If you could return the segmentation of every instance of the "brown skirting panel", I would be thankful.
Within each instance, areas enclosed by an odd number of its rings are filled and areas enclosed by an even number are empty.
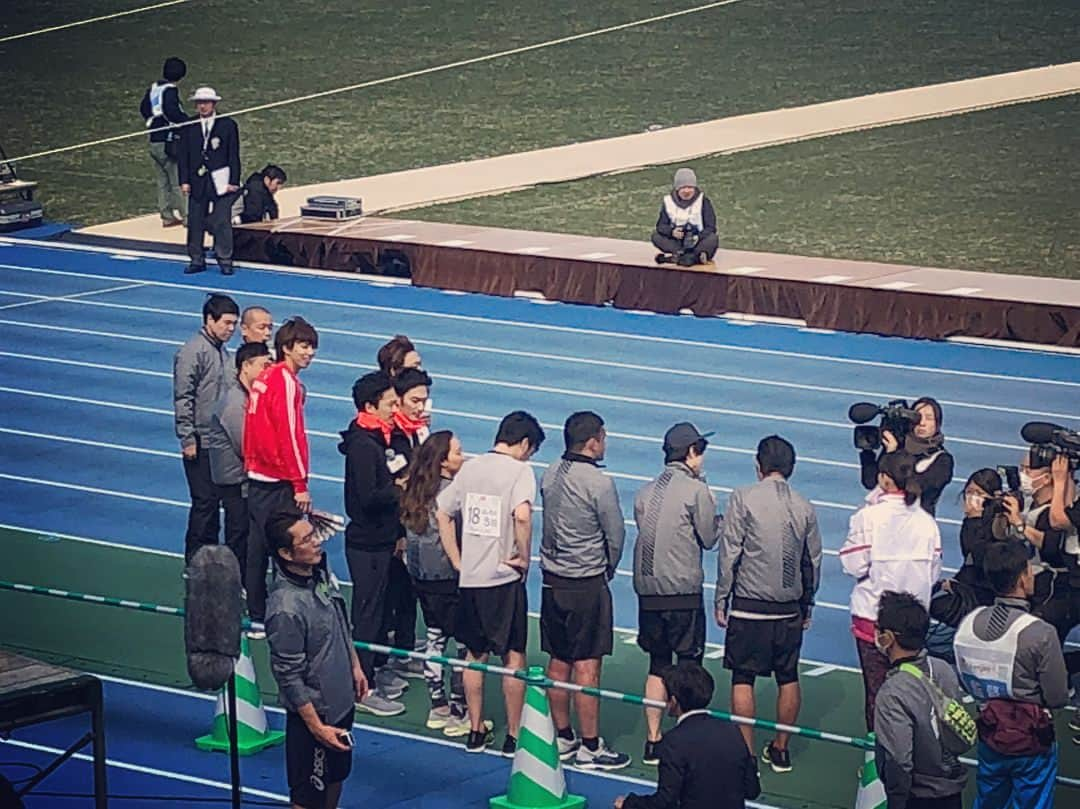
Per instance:
[[[715,268],[703,269],[650,266],[642,262],[620,263],[449,246],[422,242],[334,235],[323,225],[315,232],[301,228],[276,230],[268,225],[236,228],[235,257],[240,260],[351,272],[376,273],[387,256],[405,256],[415,285],[507,296],[519,291],[536,291],[551,300],[669,313],[690,310],[703,317],[733,312],[804,320],[810,327],[929,339],[968,336],[1080,348],[1080,302],[1031,302],[1003,297],[1000,292],[983,296],[879,288],[876,282],[914,268],[890,268],[842,283],[813,281],[822,268],[813,266],[797,278],[788,266],[784,271],[734,275]]]

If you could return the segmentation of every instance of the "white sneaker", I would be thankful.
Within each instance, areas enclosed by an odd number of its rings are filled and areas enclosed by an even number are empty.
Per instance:
[[[577,750],[573,762],[575,767],[588,770],[602,770],[606,771],[622,769],[628,766],[631,761],[629,754],[617,752],[607,747],[601,736],[597,749],[592,751],[582,744]]]
[[[563,761],[568,761],[572,759],[581,746],[581,741],[579,736],[572,729],[573,738],[568,740],[556,734],[557,748],[559,758]]]
[[[451,704],[450,709],[450,716],[442,730],[443,734],[448,737],[454,738],[468,735],[471,729],[471,725],[466,708]],[[486,723],[491,722],[488,719]]]
[[[430,709],[425,723],[427,728],[435,730],[445,728],[449,722],[453,719],[449,705],[444,705],[439,707]]]

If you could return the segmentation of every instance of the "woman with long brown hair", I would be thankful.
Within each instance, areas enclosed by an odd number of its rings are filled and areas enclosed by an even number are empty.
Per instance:
[[[415,450],[407,482],[400,501],[400,517],[406,533],[406,564],[421,605],[426,627],[426,650],[428,654],[445,655],[447,646],[454,633],[454,621],[458,606],[458,575],[443,549],[435,520],[436,498],[465,462],[461,443],[449,430],[434,433]],[[425,661],[424,674],[432,704],[426,723],[428,728],[441,729],[448,736],[466,735],[470,728],[466,710],[460,669],[452,670],[450,694],[446,692],[442,665]]]

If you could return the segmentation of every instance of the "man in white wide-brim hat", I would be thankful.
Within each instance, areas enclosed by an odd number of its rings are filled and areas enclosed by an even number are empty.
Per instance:
[[[233,240],[231,220],[231,205],[239,191],[241,174],[238,126],[232,118],[217,116],[216,107],[221,98],[212,87],[202,86],[194,92],[190,100],[195,102],[198,117],[184,129],[179,156],[179,178],[181,191],[189,197],[187,246],[190,262],[184,273],[191,274],[206,270],[203,247],[204,231],[212,232],[217,260],[224,275],[233,275]]]

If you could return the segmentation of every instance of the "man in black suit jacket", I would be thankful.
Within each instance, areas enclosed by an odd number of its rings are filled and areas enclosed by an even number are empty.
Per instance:
[[[746,800],[757,798],[761,792],[756,760],[736,726],[708,715],[707,707],[713,696],[714,682],[710,674],[698,663],[686,661],[665,670],[663,679],[669,698],[668,711],[677,721],[676,727],[666,734],[655,748],[660,760],[658,790],[652,795],[631,794],[615,799],[614,809],[744,809]]]
[[[198,119],[184,128],[178,162],[178,172],[181,191],[189,197],[187,243],[190,262],[184,273],[190,274],[204,271],[203,234],[207,229],[213,234],[215,253],[223,274],[232,276],[233,237],[230,210],[240,188],[240,163],[238,127],[233,119],[216,115],[216,106],[221,97],[210,87],[199,87],[190,99],[196,103]]]

